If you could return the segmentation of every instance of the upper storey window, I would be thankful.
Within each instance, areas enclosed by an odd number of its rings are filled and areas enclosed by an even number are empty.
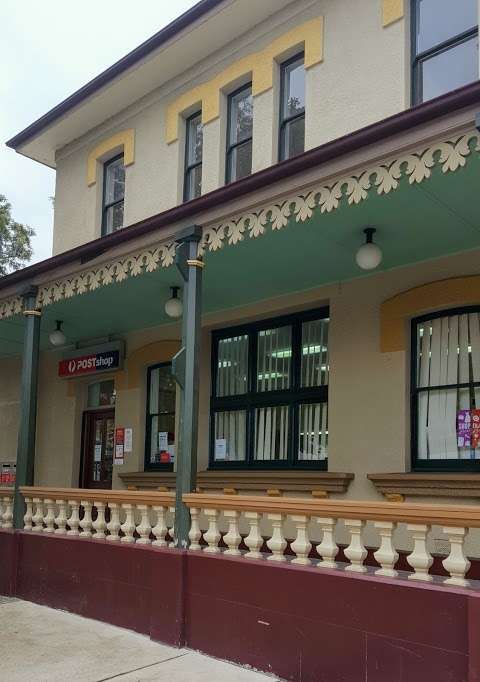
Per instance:
[[[281,65],[281,94],[280,117],[280,160],[285,160],[293,157],[303,152],[305,147],[305,81],[304,54],[292,58]]]
[[[252,85],[250,83],[230,95],[228,99],[228,122],[226,168],[226,179],[227,183],[239,180],[251,174],[252,170],[252,149],[253,127],[253,108]]]
[[[197,198],[201,195],[202,187],[202,171],[203,149],[203,137],[202,116],[201,112],[198,112],[186,120],[186,149],[185,172],[184,200],[187,201]]]
[[[123,227],[124,219],[125,170],[123,154],[109,161],[104,164],[104,184],[102,234],[109,234]]]
[[[414,103],[424,102],[474,81],[479,78],[478,29],[478,0],[413,0],[413,70]]]

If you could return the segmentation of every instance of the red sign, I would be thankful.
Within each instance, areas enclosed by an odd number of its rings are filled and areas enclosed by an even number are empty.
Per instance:
[[[119,427],[115,429],[115,444],[118,445],[124,445],[125,435],[125,428],[123,427]]]
[[[60,361],[58,371],[59,377],[67,378],[116,369],[119,367],[120,355],[118,350],[113,350],[96,353],[93,353]]]

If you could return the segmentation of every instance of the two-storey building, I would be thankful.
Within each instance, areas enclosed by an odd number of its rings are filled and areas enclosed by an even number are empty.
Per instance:
[[[339,547],[355,571],[371,558],[363,546],[382,547],[381,575],[393,578],[399,550],[415,550],[409,566],[428,582],[430,565],[448,554],[446,570],[457,587],[474,576],[463,551],[478,557],[480,545],[473,531],[464,539],[476,516],[458,511],[477,500],[480,489],[480,229],[478,198],[480,171],[479,0],[295,0],[204,0],[6,143],[21,154],[56,169],[53,257],[0,279],[0,460],[7,468],[18,460],[16,485],[36,486],[16,499],[16,526],[57,532],[77,530],[123,541],[164,542],[177,488],[178,535],[197,547],[201,538],[215,555],[219,544],[235,555],[241,536],[250,539],[241,551],[268,552],[282,562],[287,538],[298,563],[310,564],[311,541],[331,570]],[[468,650],[443,669],[440,663],[434,680],[471,680],[462,673]],[[458,516],[433,510],[432,504],[454,503]],[[163,508],[169,520],[155,525],[151,510]],[[4,526],[9,527],[11,512],[5,493]],[[257,658],[237,657],[265,668],[261,654]],[[415,669],[411,679],[428,679]],[[241,503],[252,495],[263,502]]]

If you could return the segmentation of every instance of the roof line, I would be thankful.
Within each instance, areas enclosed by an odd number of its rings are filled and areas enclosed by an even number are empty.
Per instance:
[[[7,146],[16,150],[25,143],[55,121],[82,102],[127,70],[209,12],[221,4],[226,0],[200,0],[193,7],[182,14],[176,19],[104,71],[31,124],[6,142]]]
[[[143,235],[157,231],[181,220],[193,219],[201,212],[224,204],[285,179],[306,171],[335,158],[343,156],[397,134],[400,134],[420,125],[470,106],[480,105],[480,80],[425,103],[406,110],[317,147],[289,160],[277,164],[255,173],[241,180],[217,189],[188,202],[181,204],[103,237],[94,240],[0,278],[0,290],[21,282],[30,283],[34,277],[80,259],[85,261],[94,259],[113,248]]]

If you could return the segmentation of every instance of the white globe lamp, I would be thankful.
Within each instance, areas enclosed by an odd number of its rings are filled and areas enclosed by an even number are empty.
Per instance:
[[[49,336],[50,343],[55,347],[59,347],[65,345],[66,341],[66,337],[64,333],[61,328],[63,323],[62,321],[56,320],[56,328]]]
[[[373,242],[373,236],[376,232],[375,228],[368,227],[363,230],[366,236],[366,242],[358,250],[356,256],[356,262],[359,267],[364,270],[372,270],[377,268],[382,263],[383,255],[381,248]]]
[[[165,311],[168,316],[174,319],[177,319],[181,317],[183,312],[183,306],[182,302],[178,297],[179,287],[175,286],[171,287],[172,294],[170,299],[165,303]]]

